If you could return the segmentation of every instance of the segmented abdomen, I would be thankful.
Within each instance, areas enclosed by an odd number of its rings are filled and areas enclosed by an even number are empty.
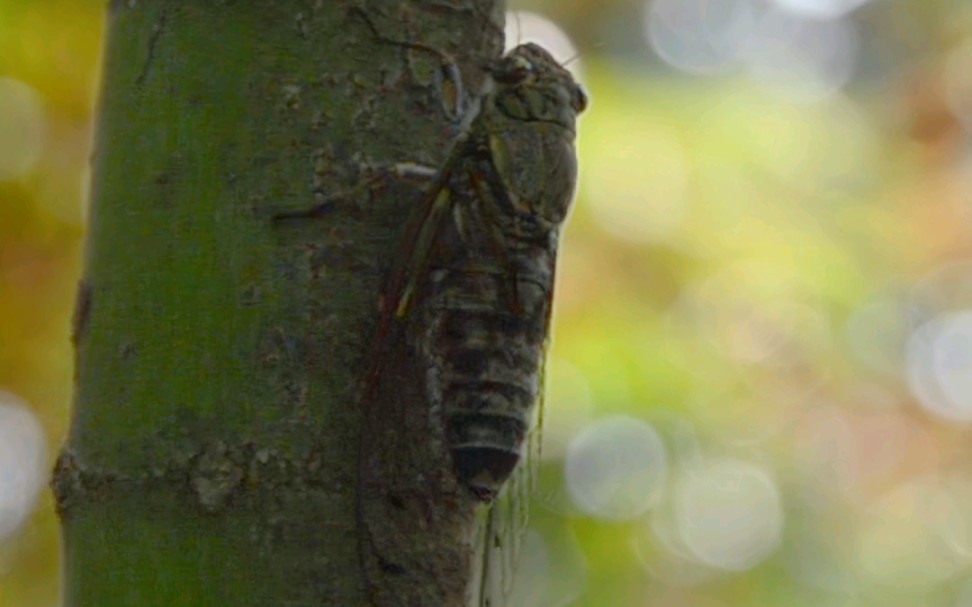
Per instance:
[[[427,296],[422,305],[427,333],[420,341],[428,363],[426,384],[433,411],[441,416],[459,480],[481,500],[491,499],[516,466],[541,390],[540,371],[544,354],[553,275],[552,256],[544,250],[524,251],[517,251],[517,263],[491,263],[467,261],[455,267],[429,269]]]

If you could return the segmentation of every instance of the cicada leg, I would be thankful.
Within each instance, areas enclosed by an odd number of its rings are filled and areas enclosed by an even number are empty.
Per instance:
[[[314,192],[315,204],[308,208],[272,213],[271,220],[276,224],[289,220],[312,219],[325,216],[338,209],[340,201],[352,200],[367,192],[371,194],[386,186],[390,179],[414,181],[423,186],[436,177],[438,171],[434,168],[410,162],[401,162],[385,166],[373,167],[368,167],[363,170],[366,174],[358,186],[325,195],[322,191]]]
[[[435,56],[441,61],[440,74],[443,79],[441,86],[443,110],[449,119],[458,122],[467,114],[468,101],[456,61],[447,53],[428,45],[412,41],[396,39],[380,33],[369,14],[359,7],[350,7],[347,14],[357,16],[364,22],[371,31],[374,37],[380,41],[407,49],[421,51]]]

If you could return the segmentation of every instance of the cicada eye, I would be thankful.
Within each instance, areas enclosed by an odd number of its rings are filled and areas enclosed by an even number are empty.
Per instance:
[[[515,84],[524,81],[534,70],[533,63],[524,57],[518,55],[505,58],[497,69],[493,70],[493,78],[498,82],[506,84]]]
[[[583,89],[578,86],[574,89],[571,102],[573,109],[578,113],[582,112],[587,108],[588,102],[588,98]]]
[[[518,56],[513,58],[514,63],[513,68],[516,71],[522,73],[527,73],[532,71],[533,67],[532,63],[526,58],[521,56]]]

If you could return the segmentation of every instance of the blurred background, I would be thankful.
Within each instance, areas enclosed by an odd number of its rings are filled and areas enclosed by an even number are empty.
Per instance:
[[[513,603],[522,607],[591,606],[709,607],[858,605],[972,607],[972,37],[972,4],[966,0],[512,0],[508,42],[540,41],[578,73],[593,101],[580,122],[580,186],[562,247],[554,335],[548,366],[542,470]],[[0,607],[46,607],[59,605],[58,529],[45,479],[67,426],[72,374],[68,332],[85,225],[89,141],[104,22],[104,0],[0,0]]]

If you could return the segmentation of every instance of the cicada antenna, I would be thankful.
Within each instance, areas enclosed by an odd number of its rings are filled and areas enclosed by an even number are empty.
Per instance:
[[[574,53],[574,54],[564,61],[560,63],[560,67],[566,68],[570,64],[580,58],[582,54],[580,50]],[[591,48],[593,49],[602,48],[604,45],[603,41],[595,44]]]
[[[521,23],[521,11],[515,10],[506,11],[506,19],[507,23],[511,17],[515,24],[516,33],[514,44],[510,44],[505,35],[509,32],[509,29],[504,22],[504,46],[505,44],[504,54],[515,48],[521,44],[523,31]]]
[[[517,38],[516,45],[519,46],[522,42],[522,29],[521,22],[520,11],[514,11],[514,15],[516,26],[517,34]]]
[[[565,68],[580,57],[581,53],[582,52],[578,51],[560,64],[561,67]]]

